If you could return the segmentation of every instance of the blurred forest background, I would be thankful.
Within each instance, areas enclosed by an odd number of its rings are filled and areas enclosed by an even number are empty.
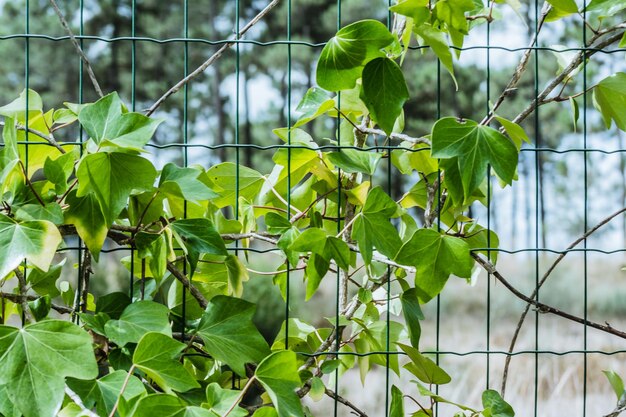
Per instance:
[[[271,171],[273,150],[210,147],[238,142],[262,147],[282,143],[271,131],[297,119],[296,106],[306,91],[315,84],[315,64],[324,42],[336,33],[338,22],[337,0],[292,0],[290,17],[285,0],[244,36],[244,42],[232,48],[202,75],[191,82],[186,96],[182,91],[168,99],[154,115],[168,120],[158,129],[150,151],[160,166],[170,161],[206,166],[238,157],[242,164],[266,174]],[[607,135],[590,97],[577,99],[581,116],[575,124],[569,102],[548,104],[522,124],[532,141],[520,155],[519,182],[504,191],[494,181],[489,211],[476,207],[473,215],[498,233],[503,251],[499,262],[521,288],[530,291],[536,277],[555,255],[548,250],[561,250],[583,233],[585,218],[589,227],[626,204],[626,137],[616,130]],[[264,0],[221,0],[189,1],[187,11],[183,1],[132,0],[58,0],[59,5],[81,43],[105,93],[115,90],[138,112],[145,109],[186,74],[200,65],[268,3]],[[404,62],[411,99],[405,106],[405,132],[413,136],[426,135],[437,117],[452,116],[481,120],[507,83],[535,29],[536,4],[513,0],[495,7],[499,20],[472,30],[455,68],[459,91],[429,50],[412,49]],[[98,99],[74,49],[48,0],[0,1],[0,103],[10,103],[27,85],[41,94],[45,108],[60,108],[63,102],[89,102]],[[589,300],[590,314],[599,320],[626,326],[625,274],[626,216],[622,216],[588,239],[587,248],[613,252],[608,255],[597,252],[571,254],[544,291],[546,299],[581,314],[583,281],[587,272],[594,288]],[[481,279],[476,290],[468,292],[463,281],[445,291],[440,304],[427,311],[427,319],[440,310],[442,327],[423,334],[442,349],[433,335],[436,330],[448,338],[451,348],[506,349],[522,305],[514,303],[508,294],[495,289],[487,295],[486,279]],[[545,26],[539,38],[540,49],[533,57],[517,90],[499,110],[503,117],[513,118],[555,74],[559,64],[552,45],[579,47],[582,41],[582,19],[576,16]],[[274,334],[283,319],[280,296],[270,280],[260,278],[249,283],[245,292],[252,300],[262,300],[259,322]],[[366,17],[388,22],[387,1],[342,0],[341,26]],[[570,388],[572,410],[580,410],[582,370],[575,368],[564,382],[548,356],[545,360],[548,396],[561,382]],[[623,53],[596,53],[586,72],[587,85],[626,67]],[[294,305],[294,316],[314,311],[317,318],[332,313],[334,294],[330,288],[313,299],[309,305]],[[419,179],[391,170],[392,197],[399,198]],[[487,371],[481,358],[480,368],[470,371],[467,383],[484,386],[490,372],[499,379],[497,364]],[[306,126],[318,143],[334,136],[333,126],[319,121]],[[561,350],[581,342],[547,337],[545,347]],[[583,90],[582,70],[568,87],[575,93]],[[387,168],[382,163],[374,183],[387,184]],[[518,389],[529,390],[531,375],[519,378]],[[520,398],[511,402],[521,408],[532,406],[519,390]],[[97,274],[110,276],[121,274],[99,264]],[[547,335],[555,329],[555,319],[543,319]],[[615,341],[598,340],[601,349],[616,349]],[[596,380],[598,390],[611,394],[601,375]],[[533,327],[527,324],[527,345],[533,347]],[[497,324],[505,335],[500,337],[497,328],[485,331],[485,322]],[[608,411],[606,400],[599,399],[600,410]],[[554,414],[541,415],[564,415],[557,401]],[[470,367],[458,365],[463,376]],[[262,255],[250,255],[270,264]],[[465,328],[465,333],[454,332],[458,326]]]

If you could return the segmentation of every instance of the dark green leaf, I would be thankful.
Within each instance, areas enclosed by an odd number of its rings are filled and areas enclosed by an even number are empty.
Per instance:
[[[373,120],[389,135],[393,130],[395,122],[402,112],[402,107],[409,97],[409,92],[402,71],[396,62],[387,57],[373,59],[364,67],[362,77],[362,92],[361,97],[368,109]]]
[[[106,313],[111,319],[119,319],[128,305],[132,304],[128,294],[121,292],[112,292],[99,297],[96,302],[96,313]]]
[[[511,406],[505,401],[502,398],[498,392],[494,390],[485,390],[482,395],[482,401],[484,409],[483,414],[487,417],[514,417],[515,413]]]
[[[58,247],[62,240],[61,235],[56,227],[51,223],[47,221],[32,221],[18,222],[13,219],[0,213],[0,255],[0,278],[5,277],[25,259],[43,271],[48,271],[50,265]]]
[[[468,199],[486,177],[489,163],[498,176],[507,184],[511,184],[515,174],[518,158],[518,152],[514,143],[498,131],[490,127],[481,125],[471,120],[460,121],[451,117],[441,119],[434,124],[432,131],[432,156],[436,158],[456,158],[461,176],[465,198]]]
[[[174,390],[180,392],[184,392],[200,386],[185,367],[178,360],[179,356],[186,347],[186,345],[175,340],[161,333],[150,332],[145,334],[139,342],[133,356],[133,362],[137,368],[144,372],[156,383],[162,388],[166,390]]]
[[[273,212],[268,212],[265,216],[265,223],[267,227],[268,233],[282,234],[291,228],[291,224],[289,220],[283,215]]]
[[[193,270],[195,270],[199,254],[203,253],[224,256],[228,255],[224,242],[210,220],[203,218],[195,219],[183,219],[172,222],[170,226],[176,234],[182,241],[187,250],[188,258]]]
[[[82,379],[91,379],[97,376],[98,370],[92,347],[92,340],[89,334],[70,322],[55,320],[45,320],[19,329],[7,326],[0,326],[0,387],[4,386],[11,401],[26,417],[53,417],[61,407],[64,395],[64,381],[67,376]]]
[[[396,254],[401,245],[400,237],[397,231],[390,222],[390,218],[395,216],[398,209],[397,204],[379,187],[375,187],[369,193],[365,204],[362,211],[355,220],[352,232],[352,238],[356,240],[365,263],[367,264],[371,263],[372,255],[372,249],[375,248],[385,256],[392,257]]]
[[[56,286],[56,282],[60,277],[64,262],[59,263],[61,264],[51,266],[47,272],[34,268],[28,270],[27,281],[35,292],[40,295],[48,295],[53,298],[59,295],[60,293]]]
[[[168,317],[169,310],[164,305],[151,301],[138,301],[127,306],[118,320],[111,320],[105,324],[105,331],[108,337],[119,346],[123,346],[129,343],[137,343],[147,332],[159,332],[170,337],[172,335]]]
[[[307,279],[306,296],[306,301],[308,301],[314,294],[317,290],[322,280],[326,274],[330,266],[330,262],[320,255],[313,253],[309,258],[305,271]]]
[[[324,47],[319,57],[316,76],[318,85],[329,91],[336,91],[349,89],[355,86],[357,80],[361,75],[362,67],[370,60],[383,54],[380,50],[393,42],[394,37],[382,23],[374,20],[363,20],[349,25],[341,29]]]
[[[619,72],[604,79],[598,83],[594,89],[593,97],[594,103],[601,113],[607,129],[611,127],[611,121],[614,121],[617,127],[626,132],[626,114],[623,110],[626,105],[626,73]]]
[[[269,352],[269,347],[251,320],[255,311],[255,305],[237,298],[222,296],[216,296],[210,301],[198,327],[198,335],[204,340],[206,350],[216,359],[225,363],[239,375],[245,376],[245,363],[259,363]]]
[[[402,293],[400,296],[400,300],[402,305],[402,309],[407,328],[409,334],[409,338],[413,347],[418,348],[421,334],[421,329],[420,320],[424,319],[420,306],[416,288],[410,288]]]
[[[395,261],[404,265],[412,265],[416,267],[415,281],[420,301],[427,302],[441,292],[450,274],[454,274],[460,277],[467,278],[471,277],[471,272],[474,261],[470,254],[470,249],[468,244],[460,238],[444,235],[432,229],[418,229],[408,241],[404,243],[395,257]]]
[[[298,374],[297,358],[295,353],[291,351],[279,351],[273,353],[262,361],[255,371],[255,375],[258,380],[266,390],[276,409],[279,417],[304,417],[300,399],[296,394],[295,390],[301,386],[301,382]]]

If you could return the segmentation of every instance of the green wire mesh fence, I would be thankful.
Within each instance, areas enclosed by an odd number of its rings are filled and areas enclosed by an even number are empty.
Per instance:
[[[65,100],[81,103],[97,100],[85,60],[76,54],[73,39],[82,47],[104,92],[116,90],[137,110],[168,118],[148,147],[159,167],[172,160],[185,166],[229,161],[269,173],[272,153],[283,147],[291,164],[291,137],[285,145],[274,137],[272,128],[293,125],[298,102],[315,81],[315,62],[326,41],[343,25],[368,17],[392,26],[391,1],[336,0],[282,0],[242,37],[236,35],[271,2],[259,0],[156,1],[148,0],[58,1],[59,6],[75,36],[68,35],[48,1],[0,1],[1,98],[6,103],[24,88],[37,89],[50,107],[60,107]],[[516,187],[501,190],[496,181],[488,183],[487,208],[473,208],[486,226],[500,235],[499,266],[518,280],[516,284],[530,294],[559,254],[572,253],[559,265],[559,273],[537,295],[587,318],[624,325],[626,291],[618,285],[624,277],[619,271],[625,260],[626,225],[622,219],[610,224],[602,234],[594,234],[575,247],[567,247],[602,219],[626,204],[626,140],[615,130],[616,140],[609,141],[592,127],[599,122],[589,110],[591,97],[584,93],[579,99],[580,115],[576,132],[571,134],[570,108],[536,109],[524,126],[532,139],[522,150]],[[625,373],[623,344],[583,325],[575,327],[531,309],[512,352],[508,350],[523,305],[485,274],[470,290],[464,282],[455,283],[427,306],[422,336],[425,350],[448,369],[456,382],[452,388],[441,387],[441,394],[460,402],[479,403],[483,388],[500,389],[505,360],[510,359],[506,397],[520,416],[600,415],[613,400],[600,370],[611,369]],[[433,122],[443,115],[482,119],[488,113],[524,52],[531,50],[529,70],[505,113],[537,97],[558,66],[558,56],[585,49],[587,32],[580,26],[558,25],[540,33],[537,45],[528,49],[529,41],[538,30],[541,3],[535,0],[514,9],[503,9],[504,18],[481,26],[458,51],[463,57],[457,69],[459,92],[439,62],[420,47],[412,47],[403,65],[415,75],[408,83],[414,97],[405,107],[406,130],[419,135],[428,133]],[[243,295],[260,303],[256,322],[270,337],[276,334],[282,321],[290,317],[339,320],[339,278],[336,287],[327,285],[313,300],[304,304],[299,275],[287,272],[285,301],[261,274]],[[363,386],[356,370],[335,378],[335,390],[350,398],[373,417],[388,414],[390,384],[402,384],[388,367],[369,376]],[[137,297],[145,291],[135,279],[134,251],[110,246],[96,267],[95,290],[117,286]],[[623,49],[599,50],[601,66],[582,69],[584,91],[599,74],[624,68]],[[392,168],[390,159],[382,163],[372,181],[399,199],[409,186]],[[156,108],[150,108],[157,99],[213,56],[218,56],[205,70]],[[228,248],[264,266],[271,254],[264,246]],[[337,400],[310,404],[316,415],[348,415]],[[107,259],[130,255],[129,272],[109,269]],[[310,129],[317,137],[332,137],[336,126],[319,123]],[[79,272],[84,245],[78,241],[62,250],[74,253]],[[382,351],[368,353],[389,359],[398,352],[388,346]],[[385,144],[367,148],[371,152],[393,148]],[[240,212],[237,204],[229,215],[237,220]],[[339,138],[335,147],[351,148]],[[28,142],[27,149],[46,145]],[[391,309],[386,309],[386,322],[390,322]],[[242,186],[237,168],[237,191]]]

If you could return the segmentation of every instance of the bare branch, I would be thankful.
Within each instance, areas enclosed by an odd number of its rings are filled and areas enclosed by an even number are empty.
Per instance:
[[[564,252],[562,252],[544,274],[529,298],[535,299],[539,290],[558,265],[571,250],[599,229],[621,214],[626,212],[626,208],[622,208],[602,220],[569,245]],[[522,326],[529,311],[531,304],[527,304],[518,322],[510,344],[508,352],[511,353],[515,347],[517,339],[520,333]],[[501,394],[504,395],[505,393],[509,367],[512,356],[508,354],[505,359],[505,363],[501,388]]]
[[[362,411],[352,403],[348,400],[331,390],[327,388],[325,390],[325,394],[330,397],[352,409],[357,416],[362,417],[368,417],[367,414]]]
[[[201,65],[171,88],[162,96],[146,111],[146,115],[150,116],[157,110],[164,101],[177,92],[186,84],[201,74],[216,61],[221,58],[225,51],[232,47],[240,37],[244,35],[247,31],[257,23],[278,4],[279,4],[280,0],[272,0],[268,5],[251,20],[236,34],[235,40],[227,42]]]
[[[20,297],[20,304],[24,315],[24,319],[26,323],[34,323],[35,320],[28,304],[27,293],[28,289],[25,277],[19,267],[14,269],[14,272],[18,280],[18,286]]]
[[[79,43],[73,33],[61,10],[59,8],[55,0],[49,0],[57,15],[61,23],[68,35],[76,51],[85,65],[87,70],[88,75],[99,97],[103,97],[103,93],[96,78],[90,63],[88,59],[84,53]]]
[[[52,134],[46,134],[35,129],[29,128],[31,127],[26,127],[20,124],[16,124],[16,129],[18,130],[25,131],[29,133],[33,134],[43,139],[60,151],[62,153],[66,153],[66,150],[57,142]],[[5,122],[0,122],[0,127],[5,127]]]
[[[599,324],[574,315],[540,302],[525,295],[518,290],[505,279],[495,267],[492,263],[484,259],[480,256],[476,254],[472,254],[472,256],[487,272],[491,274],[517,297],[526,302],[535,306],[542,313],[550,313],[575,322],[594,328],[621,338],[626,339],[626,332],[621,331],[614,328],[607,324]]]
[[[208,301],[204,296],[196,287],[192,285],[188,278],[179,270],[176,267],[173,263],[168,261],[167,264],[167,268],[174,277],[179,280],[184,287],[189,290],[191,294],[196,300],[204,311],[208,305]]]
[[[28,301],[32,301],[37,300],[40,296],[30,295],[23,296],[20,294],[16,294],[10,293],[0,292],[0,297],[11,301],[15,303],[19,303],[21,304],[24,300]],[[71,314],[75,311],[69,307],[61,306],[61,305],[51,304],[51,308],[56,311],[62,314]]]

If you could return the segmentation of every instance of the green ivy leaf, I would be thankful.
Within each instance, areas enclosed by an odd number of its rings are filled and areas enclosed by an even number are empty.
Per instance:
[[[64,395],[65,377],[72,377],[85,380],[94,378],[99,374],[92,347],[92,340],[89,334],[72,323],[58,320],[47,320],[26,326],[21,329],[7,326],[0,326],[0,387],[4,386],[11,401],[26,417],[54,417],[61,407]]]
[[[319,56],[316,75],[318,85],[329,91],[336,91],[349,89],[354,87],[357,80],[361,75],[362,67],[370,60],[379,56],[383,56],[381,49],[394,42],[394,37],[382,23],[374,20],[363,20],[349,25],[339,30],[335,36],[329,40]]]
[[[384,130],[387,135],[390,135],[393,130],[396,120],[401,114],[404,103],[409,99],[409,92],[402,71],[396,62],[388,58],[384,57],[372,60],[363,68],[361,97],[368,109],[373,120]]]
[[[186,344],[181,343],[162,333],[151,332],[145,334],[139,342],[133,356],[133,364],[139,369],[144,372],[156,383],[163,389],[167,391],[174,390],[180,392],[184,392],[200,386],[185,367],[182,365],[178,359],[183,350],[186,348]]]
[[[233,404],[237,401],[241,393],[236,390],[223,389],[219,384],[213,382],[206,387],[206,395],[207,401],[201,406],[210,410],[219,416],[225,415]],[[248,411],[238,406],[230,412],[229,416],[236,417],[244,417],[248,415]]]
[[[176,396],[164,394],[154,394],[142,398],[137,404],[136,410],[132,417],[153,417],[157,416],[162,417],[219,417],[211,411],[206,409],[194,406],[187,406],[185,402]]]
[[[476,7],[472,0],[442,0],[437,2],[435,6],[437,18],[446,23],[448,29],[453,29],[464,35],[468,34],[468,24],[465,13],[472,10]]]
[[[175,235],[181,242],[187,250],[187,255],[193,272],[196,268],[199,257],[199,254],[203,253],[224,256],[228,255],[224,242],[210,220],[203,218],[195,219],[183,219],[172,222],[170,226]]]
[[[427,18],[430,14],[430,10],[428,6],[428,0],[404,0],[398,2],[395,6],[390,7],[390,11],[405,16],[409,17],[413,19],[415,24],[419,25],[428,19]]]
[[[594,104],[598,109],[602,115],[606,128],[609,129],[611,125],[611,121],[614,121],[617,127],[626,132],[626,115],[623,110],[626,105],[626,73],[619,72],[604,79],[597,84],[593,91],[593,98]]]
[[[330,152],[326,154],[327,158],[336,166],[340,168],[347,173],[365,173],[370,175],[374,175],[377,166],[383,154],[369,152],[359,151],[355,149],[345,149],[340,152]]]
[[[28,117],[29,119],[43,112],[43,104],[40,95],[35,91],[31,89],[21,91],[18,98],[14,100],[10,103],[4,106],[0,107],[0,115],[23,122],[25,121],[26,105],[28,101]]]
[[[185,168],[178,167],[172,163],[167,163],[164,167],[161,173],[159,184],[159,190],[169,196],[176,198],[181,198],[193,203],[200,201],[217,198],[219,196],[210,189],[202,182],[198,178],[203,172],[197,169],[184,167]]]
[[[307,301],[314,295],[327,272],[330,266],[330,262],[322,256],[314,253],[309,257],[305,271],[307,279],[306,294],[305,300]]]
[[[390,406],[389,417],[405,417],[404,406],[403,400],[404,396],[401,390],[396,386],[392,384],[391,391],[391,402]]]
[[[163,305],[152,301],[138,301],[127,306],[118,320],[111,320],[106,323],[105,328],[105,332],[108,337],[119,346],[123,346],[129,343],[137,343],[147,332],[158,332],[171,337],[172,334],[168,318],[169,309]]]
[[[409,339],[413,347],[418,348],[421,334],[421,329],[420,320],[424,320],[424,316],[421,310],[416,288],[410,288],[402,293],[400,296],[401,305],[407,328],[409,335]]]
[[[58,195],[65,193],[68,187],[67,181],[74,169],[75,155],[71,152],[67,152],[54,159],[47,157],[44,163],[44,174],[49,181],[55,185],[55,190]]]
[[[77,197],[83,197],[89,194],[94,194],[101,207],[108,225],[111,225],[128,202],[128,198],[132,190],[143,191],[148,191],[152,189],[157,173],[151,162],[144,158],[134,155],[116,152],[112,153],[102,152],[85,156],[81,161],[77,170],[77,176],[79,183]]]
[[[262,336],[254,325],[252,320],[255,310],[255,305],[241,299],[224,296],[216,296],[210,300],[206,310],[201,319],[197,333],[204,340],[206,350],[216,359],[225,363],[239,375],[245,376],[245,363],[259,363],[269,352],[269,347]]]
[[[279,417],[305,417],[300,400],[295,391],[302,385],[298,373],[297,357],[293,351],[278,351],[265,358],[258,366],[255,372],[255,376],[267,392],[275,407]]]
[[[211,200],[211,203],[220,208],[228,206],[235,206],[237,195],[251,201],[254,201],[265,181],[263,176],[253,169],[240,165],[238,170],[236,164],[229,162],[225,162],[213,166],[207,170],[205,176],[207,185],[220,196]]]
[[[416,348],[404,344],[398,343],[398,346],[408,355],[412,362],[406,364],[404,367],[415,376],[424,383],[440,385],[449,383],[451,381],[451,377],[433,361],[420,353]]]
[[[452,117],[446,117],[436,122],[432,130],[432,156],[436,158],[456,158],[461,178],[465,199],[467,200],[487,176],[487,167],[489,163],[498,176],[507,184],[511,184],[515,174],[518,160],[518,152],[516,146],[510,139],[491,127],[480,125],[474,121],[470,120],[459,121]]]
[[[618,400],[619,400],[624,393],[625,388],[624,387],[624,383],[622,379],[616,372],[612,371],[602,370],[611,385],[616,395]]]
[[[293,128],[297,128],[311,121],[324,114],[335,107],[335,102],[326,91],[318,87],[310,87],[296,108],[296,112],[301,112],[302,114],[298,120],[294,125]]]
[[[470,255],[469,246],[466,242],[459,238],[451,236],[443,235],[433,229],[419,229],[402,246],[395,257],[395,261],[404,265],[412,265],[416,267],[415,281],[420,301],[425,303],[441,292],[450,274],[454,274],[460,277],[467,278],[471,277],[471,272],[474,261]]]
[[[62,261],[61,263],[51,266],[48,271],[43,271],[37,268],[32,268],[28,270],[27,281],[35,292],[40,295],[48,295],[51,297],[55,297],[61,294],[60,293],[56,286],[56,282],[60,277],[63,265],[66,261]]]
[[[320,256],[327,261],[334,259],[339,267],[347,270],[351,263],[351,253],[349,248],[345,242],[333,236],[328,236],[324,230],[317,228],[309,228],[299,235],[287,249],[291,251],[302,252],[311,252]]]
[[[531,143],[531,142],[526,133],[520,125],[516,123],[499,116],[495,116],[496,119],[504,128],[509,137],[511,138],[515,145],[518,150],[521,148],[522,142]]]
[[[51,262],[62,239],[61,235],[56,227],[51,223],[45,220],[39,221],[31,221],[19,222],[0,213],[0,252],[2,255],[0,258],[0,278],[5,277],[25,259],[43,271],[48,271]]]
[[[626,8],[626,4],[620,0],[592,0],[588,5],[586,10],[592,12],[596,12],[603,16],[614,16]]]
[[[78,234],[85,243],[96,261],[98,261],[100,251],[108,234],[108,224],[106,219],[95,194],[88,194],[84,197],[77,197],[76,191],[71,191],[66,198],[66,202],[69,206],[64,216],[65,223],[75,225]]]
[[[365,204],[361,212],[356,219],[353,226],[352,234],[352,238],[356,240],[363,259],[366,264],[370,264],[372,258],[373,248],[375,248],[385,256],[392,257],[396,254],[401,245],[401,241],[398,233],[394,226],[390,223],[389,219],[395,216],[398,208],[397,204],[379,187],[375,187],[369,193]]]
[[[515,413],[512,407],[505,401],[502,398],[498,392],[494,390],[485,390],[482,395],[482,402],[485,409],[482,414],[486,417],[514,417]]]
[[[152,119],[139,113],[127,112],[117,93],[113,92],[103,97],[96,102],[83,107],[78,116],[79,121],[89,136],[97,144],[104,146],[112,146],[136,150],[142,149],[152,137],[162,120]]]
[[[458,90],[458,84],[454,74],[453,61],[452,55],[444,32],[428,24],[423,24],[414,28],[414,32],[423,40],[423,44],[428,45],[438,58],[443,66],[448,70],[455,84],[456,89]]]

